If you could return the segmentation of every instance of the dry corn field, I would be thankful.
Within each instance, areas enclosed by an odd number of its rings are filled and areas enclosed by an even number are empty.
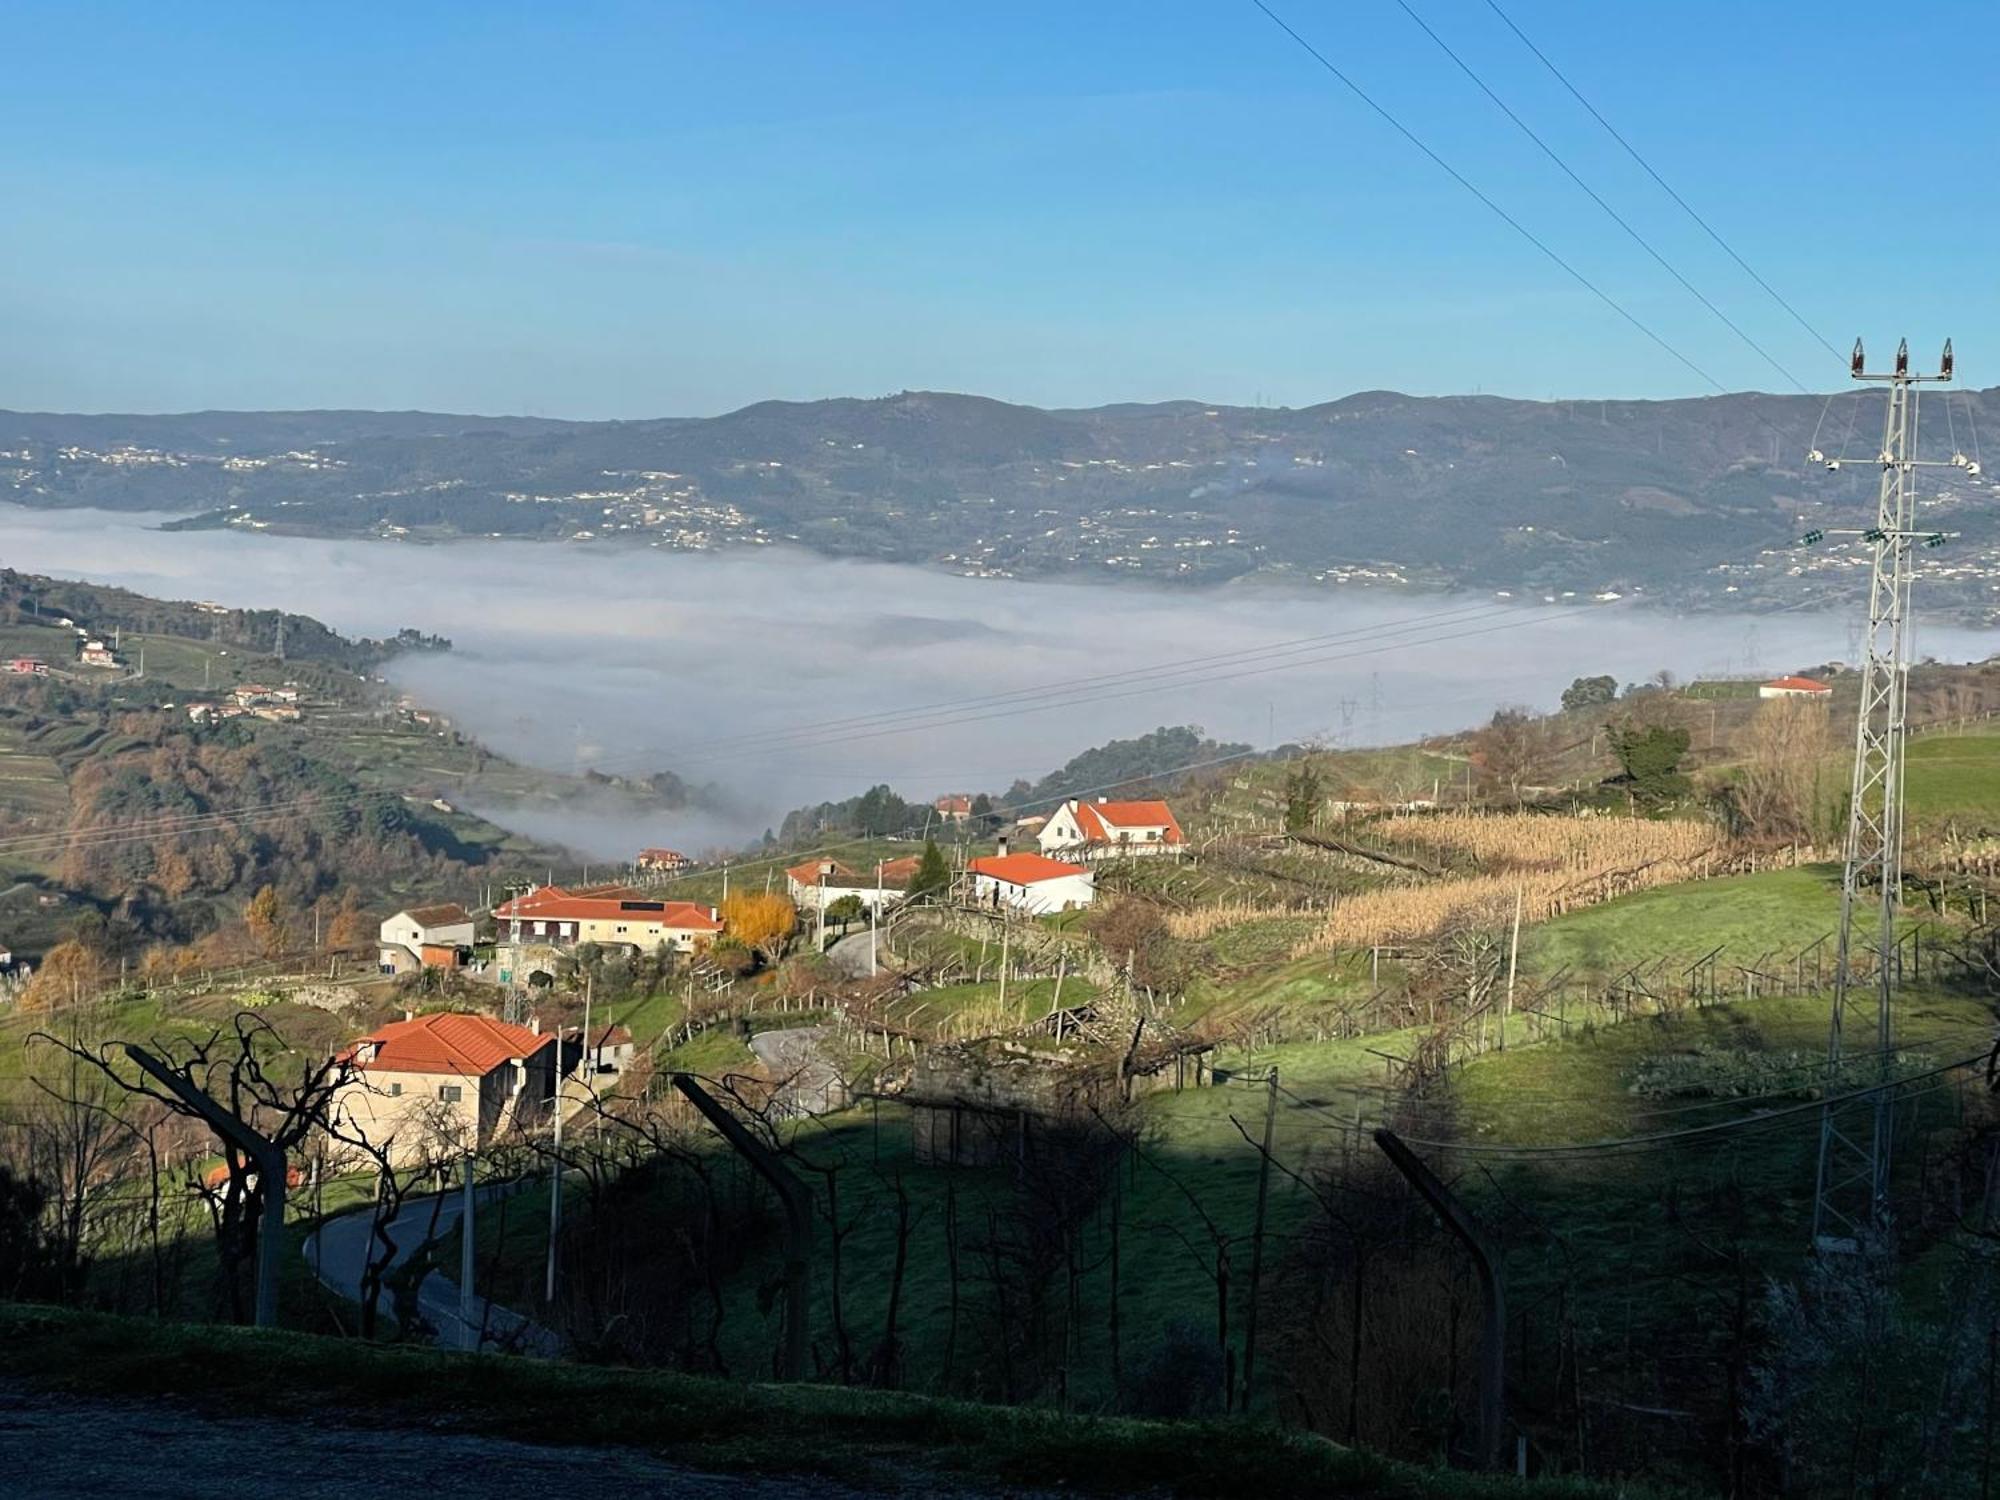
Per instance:
[[[1229,900],[1169,913],[1165,920],[1166,929],[1173,938],[1188,941],[1201,941],[1226,928],[1249,922],[1298,916],[1301,912],[1295,907],[1238,900]]]
[[[1510,918],[1518,892],[1525,921],[1538,921],[1643,889],[1700,877],[1721,852],[1718,834],[1704,825],[1613,817],[1448,814],[1443,816],[1402,819],[1379,826],[1385,841],[1469,853],[1491,872],[1443,879],[1423,885],[1365,892],[1336,902],[1318,931],[1297,948],[1297,955],[1428,938],[1464,920],[1503,921]]]

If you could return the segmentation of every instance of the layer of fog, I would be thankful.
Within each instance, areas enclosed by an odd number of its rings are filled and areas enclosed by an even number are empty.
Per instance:
[[[848,796],[884,780],[913,799],[1037,778],[1086,747],[1164,724],[1201,723],[1213,736],[1261,745],[1318,738],[1350,744],[1390,742],[1479,721],[1504,702],[1549,707],[1574,676],[1782,672],[1852,656],[1854,623],[1846,615],[1669,616],[1625,603],[1509,606],[1478,596],[1422,596],[1330,586],[1312,591],[1243,586],[1201,591],[966,578],[912,567],[832,561],[778,548],[705,555],[579,544],[472,542],[443,546],[147,530],[160,518],[3,508],[7,566],[127,586],[151,594],[309,613],[346,632],[384,636],[405,625],[453,638],[452,653],[399,659],[390,678],[501,753],[555,770],[672,771],[725,792],[730,815],[651,819],[488,809],[505,823],[610,858],[648,841],[699,845],[758,834],[792,806]],[[1335,632],[1354,634],[1279,658],[1234,657],[1164,683],[1055,686],[1142,668],[1263,649]],[[1920,650],[1948,659],[1982,658],[2000,645],[1996,634],[1937,625],[1921,630]],[[954,708],[917,727],[831,722],[1014,692],[1014,701]]]

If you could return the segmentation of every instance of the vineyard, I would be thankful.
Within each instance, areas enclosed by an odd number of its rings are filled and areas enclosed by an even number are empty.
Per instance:
[[[1456,813],[1437,816],[1399,818],[1380,826],[1389,841],[1475,862],[1477,873],[1449,875],[1430,882],[1364,891],[1335,901],[1317,930],[1294,950],[1297,955],[1430,938],[1468,921],[1504,921],[1518,902],[1524,921],[1538,921],[1641,890],[1711,874],[1720,852],[1716,832],[1703,824],[1618,817]]]

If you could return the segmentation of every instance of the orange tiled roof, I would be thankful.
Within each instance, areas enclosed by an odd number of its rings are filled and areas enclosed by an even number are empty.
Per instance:
[[[722,932],[723,924],[706,906],[686,901],[658,901],[625,887],[577,895],[550,885],[498,905],[493,912],[498,921],[527,920],[623,920],[681,930],[704,932]]]
[[[1162,843],[1175,844],[1183,841],[1184,835],[1173,813],[1163,800],[1101,801],[1079,800],[1077,818],[1086,836],[1093,841],[1117,842],[1120,832],[1136,829],[1164,828]]]
[[[1089,872],[1084,867],[1049,858],[1036,853],[1024,852],[976,858],[967,865],[969,871],[1011,884],[1022,886]]]
[[[1799,676],[1785,676],[1768,681],[1764,686],[1799,692],[1832,692],[1830,685],[1811,679]]]
[[[512,1059],[529,1057],[554,1041],[554,1036],[482,1015],[442,1012],[388,1024],[353,1044],[343,1056],[352,1058],[372,1042],[373,1054],[355,1064],[359,1069],[482,1077]]]

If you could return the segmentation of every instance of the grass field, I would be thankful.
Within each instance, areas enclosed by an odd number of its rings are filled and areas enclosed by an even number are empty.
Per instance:
[[[1909,815],[1914,823],[1939,823],[1949,820],[1960,825],[1962,831],[2000,831],[2000,727],[1988,724],[1961,731],[1937,731],[1911,737],[1908,743],[1905,794]]]

